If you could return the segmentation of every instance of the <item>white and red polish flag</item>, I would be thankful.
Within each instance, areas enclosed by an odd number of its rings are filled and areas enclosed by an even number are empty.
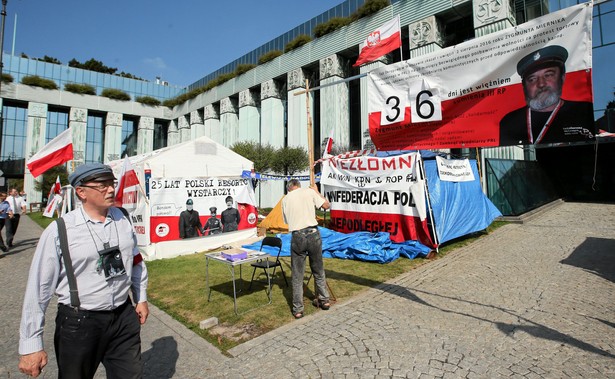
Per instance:
[[[352,66],[355,67],[368,63],[392,51],[401,47],[401,41],[400,18],[398,14],[395,18],[381,26],[380,28],[370,34],[363,43],[361,49],[358,59]]]
[[[115,200],[115,206],[119,207],[123,207],[129,211],[131,211],[135,209],[137,205],[138,192],[140,187],[139,181],[135,171],[128,157],[125,157],[119,179],[118,185],[116,189]]]
[[[323,144],[322,153],[322,157],[325,157],[330,156],[332,149],[334,141],[333,140],[333,130],[332,130],[329,137],[326,138]]]
[[[31,173],[35,178],[42,174],[49,169],[73,159],[72,127],[68,129],[58,135],[27,161],[27,166]]]
[[[44,213],[43,211],[43,216],[51,218],[57,207],[62,198],[60,197],[61,189],[61,185],[59,176],[58,175],[55,184],[51,186],[47,199],[48,199],[46,207]]]

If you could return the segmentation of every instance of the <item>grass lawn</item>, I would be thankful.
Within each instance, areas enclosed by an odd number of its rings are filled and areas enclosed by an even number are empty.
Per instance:
[[[242,290],[238,295],[237,301],[239,316],[234,314],[231,274],[227,265],[212,260],[209,265],[209,282],[211,289],[211,298],[208,302],[205,277],[206,267],[205,252],[169,259],[164,259],[147,262],[149,273],[148,299],[152,303],[207,340],[223,352],[255,337],[294,321],[291,311],[290,257],[283,257],[282,262],[289,286],[285,285],[281,272],[277,270],[273,280],[272,303],[267,306],[266,283],[257,282],[248,292],[252,268],[249,264],[242,266],[242,280],[237,279],[237,288]],[[338,302],[343,302],[364,291],[394,278],[418,266],[430,262],[425,259],[413,259],[400,258],[390,263],[383,264],[337,259],[325,259],[324,264],[332,299]],[[454,249],[467,244],[504,224],[504,222],[494,222],[487,231],[450,242],[440,248],[440,252],[435,259],[441,258]],[[314,296],[314,282],[312,278],[308,288],[304,290],[306,315],[321,311],[311,305],[310,301]],[[211,317],[218,317],[219,325],[208,330],[201,330],[198,323]],[[43,217],[38,213],[30,213],[30,217],[37,222],[47,224],[54,220]],[[309,265],[306,264],[306,280],[309,275]],[[236,277],[239,277],[239,267],[236,267]],[[264,282],[264,274],[258,278]]]

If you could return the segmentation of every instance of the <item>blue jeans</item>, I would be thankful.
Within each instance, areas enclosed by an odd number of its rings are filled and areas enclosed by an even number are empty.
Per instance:
[[[291,249],[292,291],[293,294],[292,307],[293,314],[303,312],[304,308],[303,303],[303,282],[305,270],[305,258],[308,257],[311,270],[315,281],[317,296],[321,302],[326,302],[330,299],[326,284],[324,266],[322,256],[322,243],[320,234],[317,228],[315,227],[292,232]]]

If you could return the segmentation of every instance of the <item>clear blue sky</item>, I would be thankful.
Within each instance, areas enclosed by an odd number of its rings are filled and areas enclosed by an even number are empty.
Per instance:
[[[22,52],[31,57],[41,58],[45,55],[56,58],[66,65],[73,57],[82,63],[93,57],[108,66],[153,81],[158,76],[172,84],[186,86],[304,22],[343,2],[343,0],[192,0],[160,1],[162,0],[8,0],[4,39],[4,51],[10,53],[13,49],[13,40],[15,17],[17,13],[14,53],[19,56]]]

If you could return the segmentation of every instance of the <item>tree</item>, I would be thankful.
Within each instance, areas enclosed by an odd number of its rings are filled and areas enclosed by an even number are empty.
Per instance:
[[[68,173],[66,168],[64,165],[60,165],[51,168],[44,173],[43,173],[41,181],[36,181],[34,186],[36,190],[41,192],[44,198],[46,198],[51,188],[55,183],[58,176],[60,176],[60,182],[64,185],[68,184]]]
[[[299,147],[284,147],[277,150],[272,163],[272,171],[284,175],[293,175],[298,172],[307,169],[309,165],[309,159],[307,151],[303,148]]]
[[[275,154],[275,150],[271,145],[267,144],[264,145],[253,141],[242,141],[234,144],[230,147],[232,151],[250,160],[254,163],[254,169],[258,172],[265,172],[271,169],[271,163],[273,160]]]

